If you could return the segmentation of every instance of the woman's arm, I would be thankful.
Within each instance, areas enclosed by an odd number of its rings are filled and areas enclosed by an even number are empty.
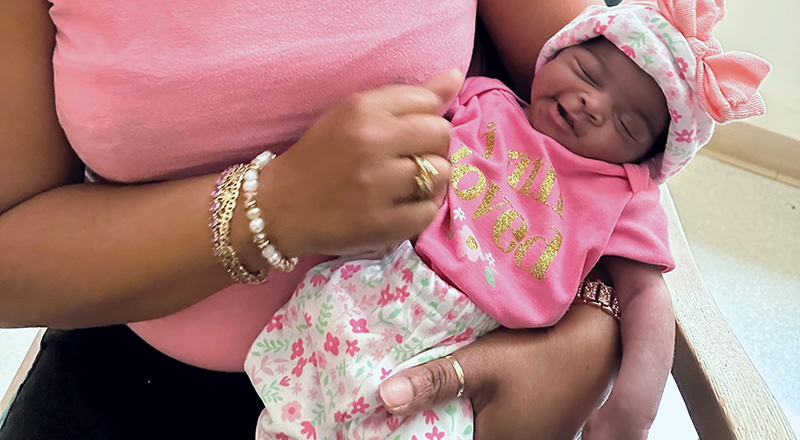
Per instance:
[[[600,405],[611,378],[618,368],[620,352],[617,323],[611,316],[591,306],[575,303],[555,327],[547,329],[510,330],[499,329],[454,353],[465,373],[465,394],[472,399],[476,418],[475,439],[527,440],[533,438],[572,439],[588,416]],[[381,385],[381,396],[391,412],[401,414],[418,412],[455,396],[458,388],[458,381],[450,361],[439,359],[396,374]]]
[[[49,2],[3,0],[0,4],[0,58],[6,61],[0,71],[0,128],[0,251],[0,324],[5,325],[49,325],[67,327],[100,325],[155,317],[180,309],[201,299],[228,284],[225,272],[220,270],[209,249],[208,200],[216,178],[211,176],[170,183],[125,187],[83,184],[83,166],[71,149],[57,120],[54,101],[52,56],[55,42],[55,29],[48,15]]]
[[[59,327],[83,327],[142,320],[163,316],[189,306],[229,285],[231,280],[212,255],[208,210],[217,175],[208,175],[178,181],[129,186],[82,184],[82,165],[72,151],[58,123],[55,110],[52,59],[56,33],[48,14],[49,3],[43,0],[24,1],[0,0],[0,58],[6,61],[0,71],[0,128],[0,326],[45,325]],[[437,115],[443,98],[449,99],[461,85],[455,74],[426,89],[419,87],[390,87],[356,95],[325,115],[294,148],[271,163],[260,181],[259,204],[273,223],[270,236],[287,255],[328,251],[349,246],[389,243],[417,234],[432,218],[438,206],[432,201],[410,203],[402,193],[413,192],[415,167],[407,154],[445,155],[449,141],[449,124]],[[232,244],[250,266],[263,267],[241,212],[236,213],[232,225]],[[446,178],[449,167],[443,158],[430,157]],[[345,198],[329,188],[348,188],[348,203],[336,204]],[[325,203],[311,203],[317,194],[326,194]]]
[[[209,177],[173,183],[124,188],[82,184],[83,166],[70,148],[55,115],[52,59],[56,30],[48,16],[49,3],[45,1],[19,1],[3,0],[0,4],[0,58],[6,61],[0,72],[0,89],[4,90],[0,105],[0,214],[0,324],[9,325],[90,326],[158,316],[188,305],[226,285],[225,273],[218,270],[209,250],[207,221],[208,195],[216,179]]]
[[[539,53],[545,42],[589,5],[605,3],[601,0],[478,0],[479,16],[487,30],[496,49],[500,56],[512,82],[510,85],[521,98],[528,99],[536,61]]]
[[[555,327],[544,330],[504,330],[506,341],[490,349],[490,354],[504,364],[499,368],[504,372],[498,379],[492,399],[477,400],[476,439],[528,439],[532,438],[571,439],[587,418],[601,403],[611,378],[618,370],[620,353],[618,325],[612,317],[591,306],[575,303]]]

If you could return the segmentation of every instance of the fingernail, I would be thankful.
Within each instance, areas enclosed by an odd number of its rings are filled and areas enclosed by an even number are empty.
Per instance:
[[[404,377],[390,378],[382,384],[379,389],[381,398],[390,408],[395,409],[411,402],[413,398],[413,388],[410,380]]]

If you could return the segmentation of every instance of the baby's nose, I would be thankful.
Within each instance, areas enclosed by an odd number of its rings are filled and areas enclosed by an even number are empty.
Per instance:
[[[608,107],[607,99],[600,93],[581,93],[578,97],[581,107],[585,114],[589,122],[595,125],[602,125],[605,121],[608,111]]]

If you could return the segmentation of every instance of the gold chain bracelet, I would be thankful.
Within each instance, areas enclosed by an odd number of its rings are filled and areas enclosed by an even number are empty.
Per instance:
[[[249,168],[248,164],[239,164],[226,169],[217,181],[217,185],[212,195],[212,202],[210,207],[211,215],[211,220],[210,224],[213,236],[213,253],[223,265],[234,281],[239,283],[256,284],[262,283],[266,278],[266,273],[259,271],[254,273],[245,268],[238,257],[230,242],[230,227],[244,175]]]
[[[619,321],[621,314],[619,304],[613,288],[601,282],[584,280],[580,284],[574,301],[583,303],[597,307],[609,314],[615,319]]]

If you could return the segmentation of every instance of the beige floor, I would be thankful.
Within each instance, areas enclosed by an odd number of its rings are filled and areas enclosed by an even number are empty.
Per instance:
[[[792,187],[700,155],[683,171],[670,180],[669,187],[695,258],[705,282],[726,319],[751,359],[782,406],[796,433],[800,433],[800,318],[800,188]]]

